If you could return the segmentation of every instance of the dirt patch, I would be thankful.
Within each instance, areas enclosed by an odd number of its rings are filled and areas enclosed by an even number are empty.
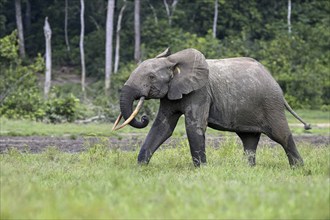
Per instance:
[[[0,137],[0,153],[6,153],[10,149],[14,148],[22,152],[35,153],[39,153],[44,151],[50,147],[54,147],[64,152],[75,153],[84,151],[97,144],[104,144],[108,146],[112,149],[116,149],[128,151],[134,151],[139,149],[144,140],[145,136],[131,134],[125,137],[98,138],[96,137],[79,137],[75,138],[65,137],[44,137],[40,136],[18,137],[4,136]],[[310,144],[313,146],[330,146],[330,139],[328,136],[304,135],[297,136],[294,137],[297,145],[302,144]],[[206,142],[207,146],[218,148],[225,142],[228,136],[223,136],[206,136]],[[187,141],[187,139],[184,135],[183,137],[172,137],[163,144],[162,148],[179,146]],[[272,147],[278,144],[276,143],[265,136],[262,136],[258,146],[268,146]],[[238,144],[240,141],[234,134],[233,136]]]

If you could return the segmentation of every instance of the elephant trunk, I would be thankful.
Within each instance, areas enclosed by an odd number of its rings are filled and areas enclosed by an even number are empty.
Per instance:
[[[129,119],[134,113],[133,111],[133,102],[141,97],[141,95],[140,91],[129,86],[125,85],[124,86],[121,91],[120,100],[120,107],[121,113],[125,120]],[[141,121],[137,121],[134,117],[129,123],[130,125],[136,128],[143,128],[147,126],[149,122],[149,120],[147,116],[142,116]],[[141,107],[144,99],[144,96],[143,99],[141,98],[139,104],[140,104],[139,108]],[[137,111],[139,110],[137,106]],[[135,112],[136,115],[138,113],[136,112]]]

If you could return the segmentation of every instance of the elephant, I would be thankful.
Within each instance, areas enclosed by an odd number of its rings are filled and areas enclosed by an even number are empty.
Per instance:
[[[192,48],[182,50],[172,54],[169,48],[154,58],[148,59],[139,64],[129,77],[120,92],[120,114],[112,129],[117,130],[128,124],[136,128],[145,128],[150,121],[144,114],[139,121],[135,118],[139,111],[145,99],[161,99],[158,113],[138,155],[138,164],[148,164],[152,156],[162,143],[171,136],[181,115],[184,115],[186,131],[193,163],[197,167],[206,163],[205,144],[205,132],[207,127],[223,131],[236,132],[242,142],[248,164],[252,166],[256,164],[256,150],[261,134],[265,134],[283,147],[292,167],[303,165],[303,160],[297,149],[285,115],[285,108],[306,127],[304,129],[311,129],[310,125],[305,122],[294,112],[285,99],[279,85],[264,66],[253,58],[244,57],[220,59],[206,59],[200,51]],[[140,101],[133,112],[133,106],[135,99]],[[122,116],[126,120],[122,125],[118,126]]]

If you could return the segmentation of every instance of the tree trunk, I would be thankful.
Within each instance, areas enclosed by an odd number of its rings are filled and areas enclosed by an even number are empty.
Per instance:
[[[148,3],[152,11],[154,17],[155,23],[158,27],[158,19],[156,11],[152,4],[148,1]]]
[[[134,55],[134,59],[136,63],[140,63],[141,61],[141,41],[140,24],[140,0],[134,0],[134,23],[135,41],[135,46]]]
[[[126,0],[124,0],[124,4],[121,9],[119,14],[117,23],[116,38],[115,58],[114,71],[114,73],[117,73],[119,64],[120,54],[120,38],[121,24],[123,13],[126,7]]]
[[[112,71],[112,57],[113,31],[114,6],[115,0],[108,0],[107,18],[106,25],[106,46],[105,51],[106,49],[105,66],[105,91],[106,95],[109,95],[110,86],[111,80],[110,82],[110,78]]]
[[[213,38],[216,38],[217,32],[217,28],[218,12],[218,0],[215,0],[214,3],[214,12],[213,27]]]
[[[45,18],[44,31],[45,39],[46,43],[45,60],[46,65],[45,76],[44,95],[44,96],[47,100],[51,85],[51,75],[52,67],[51,44],[51,38],[52,32],[50,26],[48,22],[48,17]]]
[[[168,15],[168,22],[171,27],[171,13],[169,7],[169,6],[166,0],[163,0],[165,6],[167,17]]]
[[[85,10],[84,0],[80,0],[81,6],[80,18],[81,24],[80,42],[80,46],[81,64],[81,69],[82,73],[81,78],[81,83],[82,91],[85,97],[85,79],[86,75],[85,64],[84,44],[84,8]]]
[[[172,24],[172,17],[174,13],[176,4],[178,3],[178,0],[172,0],[169,2],[171,2],[170,6],[168,2],[169,0],[163,0],[165,7],[168,18],[168,22],[170,27]]]
[[[31,7],[30,0],[26,0],[25,3],[26,1],[25,17],[24,21],[25,27],[25,32],[28,36],[29,35],[31,28]]]
[[[22,20],[21,2],[21,0],[15,0],[15,5],[16,21],[18,33],[19,45],[19,49],[20,57],[23,58],[25,57],[25,51],[24,36]]]
[[[288,29],[288,33],[291,34],[291,0],[288,0],[288,10],[287,19]]]
[[[68,24],[68,0],[65,0],[65,12],[64,25],[65,41],[67,48],[68,53],[70,50],[70,46],[68,36],[68,32],[67,28]]]

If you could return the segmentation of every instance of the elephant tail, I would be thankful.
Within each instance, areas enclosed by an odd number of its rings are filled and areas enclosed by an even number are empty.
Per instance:
[[[304,129],[306,130],[310,130],[312,128],[310,124],[308,124],[299,116],[297,114],[290,106],[284,98],[284,104],[287,110],[297,119],[302,123],[304,124]]]

